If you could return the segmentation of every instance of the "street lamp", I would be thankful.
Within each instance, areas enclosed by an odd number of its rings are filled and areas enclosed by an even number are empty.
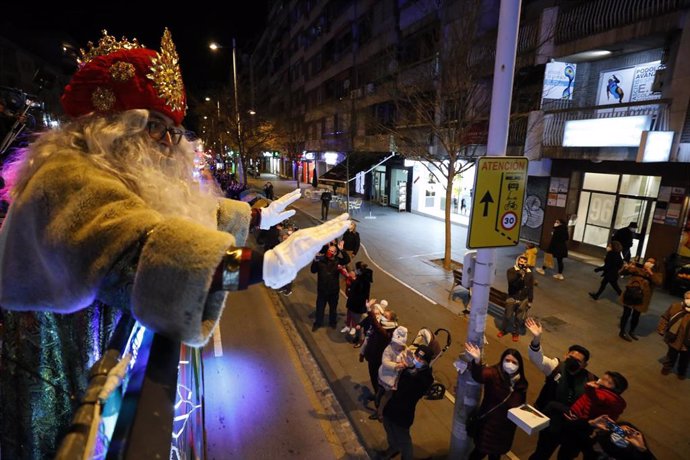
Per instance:
[[[237,82],[236,59],[236,43],[233,37],[232,44],[232,64],[233,80],[234,92],[235,110],[237,130],[238,151],[240,160],[240,164],[242,168],[242,177],[244,178],[245,171],[244,170],[244,162],[242,144],[242,136],[240,112],[238,102],[238,89]],[[223,47],[215,42],[211,42],[208,47],[214,52]]]

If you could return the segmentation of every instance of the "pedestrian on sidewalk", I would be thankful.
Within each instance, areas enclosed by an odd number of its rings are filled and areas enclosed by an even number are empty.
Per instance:
[[[585,347],[578,345],[571,345],[563,360],[546,357],[543,353],[540,341],[543,330],[542,325],[532,318],[528,318],[525,325],[533,336],[528,352],[530,361],[546,376],[546,380],[535,403],[536,408],[551,418],[549,427],[539,432],[539,436],[535,452],[530,456],[528,460],[549,460],[551,456],[566,440],[563,433],[564,413],[585,391],[585,384],[590,381],[596,381],[597,377],[586,369],[591,354]]]
[[[335,329],[337,325],[337,309],[340,287],[339,288],[340,267],[347,265],[349,258],[346,253],[340,250],[337,245],[329,245],[325,251],[325,255],[322,251],[316,255],[310,267],[311,273],[317,273],[317,285],[316,312],[312,332],[323,326],[325,308],[327,303],[329,306],[329,326]]]
[[[399,326],[394,330],[390,343],[384,350],[382,356],[382,361],[378,371],[378,390],[376,396],[376,403],[377,411],[368,418],[375,420],[383,420],[383,411],[387,403],[397,388],[398,383],[401,372],[407,367],[407,344],[406,346],[408,332],[406,327]]]
[[[568,250],[567,246],[568,236],[568,230],[562,219],[556,219],[554,223],[554,227],[551,235],[551,239],[545,253],[551,254],[557,261],[557,273],[552,276],[556,279],[561,280],[564,280],[563,272],[564,268],[563,259],[568,257]],[[537,268],[536,270],[539,274],[544,275],[548,267],[545,263],[541,269]],[[547,256],[545,254],[545,261]]]
[[[655,286],[661,285],[662,281],[662,274],[657,271],[656,260],[654,257],[649,257],[643,265],[632,262],[625,265],[620,273],[623,276],[628,276],[629,278],[623,293],[619,297],[624,310],[620,320],[619,329],[619,337],[629,342],[639,339],[635,332],[638,325],[641,313],[647,312]],[[626,332],[627,324],[630,318],[630,327]]]
[[[366,359],[368,366],[368,370],[372,387],[372,395],[376,395],[379,387],[378,380],[378,371],[382,361],[383,352],[390,342],[392,337],[393,332],[398,326],[396,312],[385,308],[382,313],[378,308],[371,308],[375,303],[377,299],[372,299],[367,303],[368,309],[368,316],[370,317],[371,327],[367,333],[365,341],[360,350],[360,362]],[[382,306],[384,301],[380,301]]]
[[[603,265],[594,269],[595,272],[602,272],[602,278],[600,286],[597,293],[589,292],[589,295],[592,299],[597,300],[604,290],[607,284],[610,284],[619,297],[622,291],[618,284],[618,280],[620,276],[620,271],[624,263],[621,253],[622,247],[619,241],[612,241],[607,247],[607,251]]]
[[[460,209],[460,213],[464,215],[465,213],[466,215],[467,207],[466,198],[462,197],[464,198],[461,198]]]
[[[343,234],[342,239],[344,244],[343,248],[347,253],[352,261],[359,251],[360,247],[360,236],[356,229],[356,223],[352,222],[349,229]]]
[[[664,337],[664,341],[668,347],[667,354],[661,372],[664,376],[670,374],[678,360],[678,378],[684,380],[687,376],[688,365],[690,358],[690,291],[685,291],[683,302],[673,303],[661,317],[658,325],[657,332]]]
[[[321,220],[324,221],[328,219],[328,215],[331,199],[332,201],[332,195],[330,191],[324,190],[320,197],[321,201]]]
[[[351,281],[347,291],[347,299],[346,306],[347,310],[346,323],[345,327],[340,331],[344,333],[348,333],[352,336],[354,341],[358,341],[356,337],[357,331],[356,326],[361,321],[362,315],[366,313],[367,309],[366,304],[370,295],[371,285],[373,282],[373,271],[369,269],[367,264],[360,261],[355,264],[355,270],[349,274]]]
[[[611,238],[612,241],[617,241],[621,244],[622,248],[622,252],[623,258],[626,263],[630,262],[631,258],[631,250],[635,234],[635,231],[638,227],[636,221],[631,221],[628,226],[615,230]]]
[[[501,328],[497,335],[500,338],[507,334],[509,329],[512,331],[512,339],[515,343],[519,340],[520,328],[526,317],[528,311],[533,301],[533,287],[534,281],[533,274],[527,265],[527,259],[524,255],[520,255],[516,259],[515,265],[507,270],[508,291]]]
[[[413,445],[410,433],[410,429],[414,421],[416,406],[418,402],[429,390],[434,381],[433,372],[430,364],[433,359],[433,352],[428,346],[420,345],[414,353],[414,368],[404,371],[400,377],[397,389],[384,409],[383,416],[383,424],[386,432],[388,445],[387,449],[381,453],[381,457],[387,459],[394,457],[399,452],[402,460],[413,460]]]
[[[263,188],[264,192],[265,195],[267,199],[272,200],[274,199],[274,188],[273,184],[269,181],[267,181]]]
[[[475,382],[483,385],[483,398],[476,417],[476,431],[473,437],[475,447],[469,456],[468,460],[480,460],[487,456],[491,460],[498,460],[511,449],[516,429],[516,425],[507,418],[509,409],[525,404],[527,394],[528,382],[525,375],[522,357],[518,350],[508,349],[503,352],[498,363],[492,366],[487,366],[481,363],[481,349],[468,341],[465,345],[465,352],[472,357],[470,364],[471,375]]]

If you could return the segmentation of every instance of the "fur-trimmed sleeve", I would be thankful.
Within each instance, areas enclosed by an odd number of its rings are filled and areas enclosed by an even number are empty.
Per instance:
[[[131,288],[130,308],[141,322],[155,331],[192,345],[201,345],[206,341],[221,312],[225,294],[221,292],[209,295],[208,291],[213,275],[227,248],[236,244],[233,236],[180,218],[166,218],[149,207],[122,182],[78,154],[61,153],[54,155],[38,169],[25,188],[15,199],[0,231],[0,305],[9,310],[37,310],[67,313],[85,308],[98,298],[108,275],[123,255],[140,241],[146,238]]]
[[[219,202],[218,223],[218,229],[230,233],[235,237],[236,243],[239,247],[245,245],[249,230],[251,215],[251,208],[247,202],[228,199],[224,199]]]

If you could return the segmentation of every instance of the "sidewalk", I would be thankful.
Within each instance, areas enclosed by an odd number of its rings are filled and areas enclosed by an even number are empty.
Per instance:
[[[546,331],[542,340],[547,356],[562,356],[570,344],[579,343],[589,348],[592,356],[589,369],[599,375],[608,370],[617,370],[628,378],[631,387],[624,395],[628,405],[623,418],[632,421],[644,432],[655,455],[661,459],[685,458],[690,444],[685,428],[690,419],[687,410],[690,405],[690,380],[680,381],[673,375],[664,377],[659,373],[666,347],[655,332],[659,316],[676,298],[659,289],[654,293],[649,312],[642,316],[638,332],[640,342],[627,343],[617,337],[617,326],[621,311],[613,291],[609,291],[598,301],[591,300],[587,293],[598,287],[600,279],[592,270],[599,261],[588,258],[586,263],[575,259],[576,254],[565,260],[564,281],[538,275],[539,286],[535,288],[535,301],[531,313],[542,321]],[[449,328],[453,336],[453,345],[434,368],[436,379],[447,386],[453,396],[456,377],[452,362],[462,350],[468,320],[457,313],[463,308],[457,301],[447,302],[453,276],[429,260],[443,257],[443,222],[424,216],[368,204],[355,216],[364,248],[357,259],[371,260],[375,280],[371,296],[387,299],[413,334],[423,325]],[[297,281],[295,293],[283,301],[322,368],[367,448],[383,448],[385,437],[382,428],[364,417],[370,413],[361,409],[362,385],[368,386],[366,367],[357,362],[356,353],[337,330],[328,329],[312,334],[310,328],[315,295],[315,276],[303,269]],[[441,401],[424,401],[419,405],[413,433],[417,457],[431,456],[441,458],[447,455],[452,419],[452,404],[448,399]],[[515,346],[526,356],[530,337],[522,337],[516,345],[507,337],[497,339],[496,318],[488,318],[485,353],[488,364],[494,364],[505,348]],[[523,247],[497,249],[495,288],[506,290],[505,270],[510,267]],[[536,437],[530,437],[519,430],[512,451],[519,458],[527,458],[536,443]],[[453,225],[453,259],[461,261],[465,250],[466,226]],[[526,366],[529,385],[528,401],[534,401],[543,383],[543,377],[530,365]],[[320,202],[300,199],[295,207],[312,217],[313,224],[320,215]],[[276,194],[280,195],[295,188],[295,181],[274,181]],[[410,291],[396,280],[413,287],[420,295]],[[329,217],[337,215],[338,211],[332,208]],[[338,309],[344,313],[344,298]],[[274,180],[263,174],[261,181]]]

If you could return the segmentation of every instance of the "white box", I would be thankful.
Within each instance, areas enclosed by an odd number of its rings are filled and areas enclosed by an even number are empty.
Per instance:
[[[510,420],[529,435],[533,433],[538,432],[549,426],[550,420],[547,416],[540,412],[532,406],[528,404],[524,404],[518,407],[508,410],[508,419]]]

